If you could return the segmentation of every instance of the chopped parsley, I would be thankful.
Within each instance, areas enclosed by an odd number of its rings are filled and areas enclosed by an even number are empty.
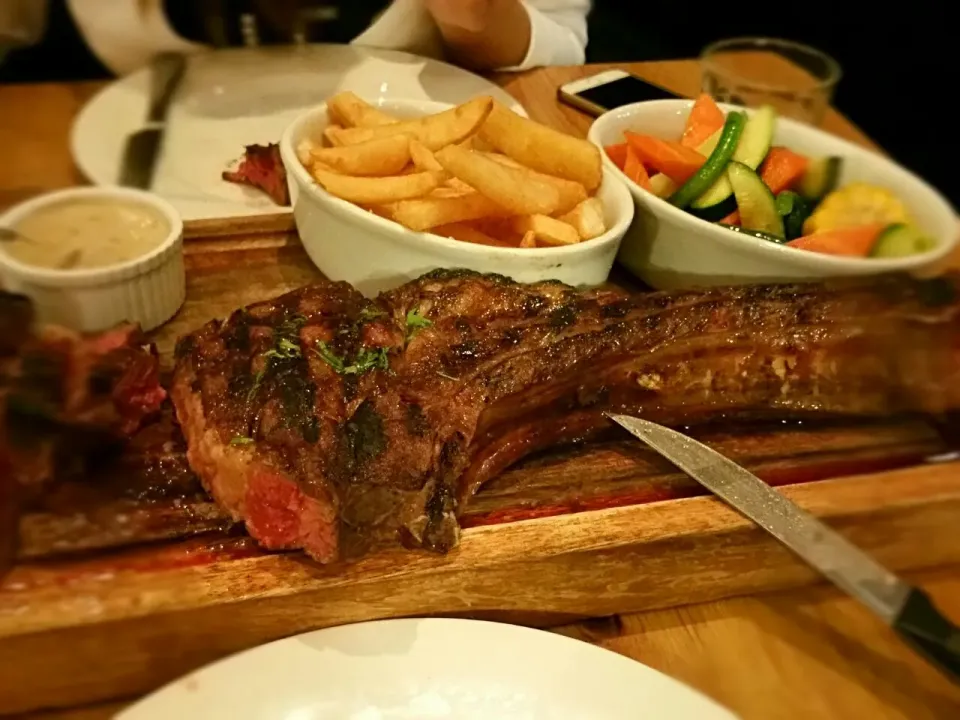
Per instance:
[[[276,327],[275,334],[275,346],[264,353],[265,363],[262,369],[255,374],[253,383],[247,395],[247,402],[251,401],[257,393],[265,375],[275,360],[289,360],[298,358],[302,356],[301,350],[298,342],[300,329],[306,322],[306,318],[299,314],[295,314]]]
[[[265,353],[265,358],[291,359],[301,357],[301,351],[300,346],[289,339],[285,337],[280,337],[275,347]]]
[[[385,316],[385,312],[374,306],[367,306],[362,309],[359,316],[361,322],[365,322]]]
[[[374,369],[389,370],[389,349],[385,347],[375,348],[362,348],[350,362],[336,355],[330,347],[323,340],[318,340],[314,352],[340,375],[361,375]]]
[[[407,312],[406,317],[406,331],[405,342],[409,342],[420,330],[432,326],[433,322],[422,315],[421,316],[419,306]]]
[[[230,440],[229,444],[232,446],[239,446],[246,445],[254,443],[254,439],[250,437],[240,436],[235,436]]]

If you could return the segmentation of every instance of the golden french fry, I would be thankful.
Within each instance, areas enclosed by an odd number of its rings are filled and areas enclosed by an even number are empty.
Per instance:
[[[345,127],[373,127],[394,124],[398,122],[396,118],[374,107],[350,91],[343,91],[329,98],[327,102],[328,113],[333,121]]]
[[[527,230],[524,234],[519,244],[519,247],[524,248],[534,248],[537,246],[536,239],[536,233],[531,230]]]
[[[580,238],[576,229],[570,225],[557,219],[543,215],[533,214],[525,216],[514,218],[511,224],[514,231],[525,234],[532,232],[538,244],[553,246],[571,245],[579,242]]]
[[[522,165],[508,156],[504,154],[496,152],[483,152],[484,155],[506,166],[516,168],[522,168]]]
[[[475,192],[474,188],[455,177],[449,177],[445,182],[445,186],[456,191],[460,194],[467,194]]]
[[[453,223],[436,227],[431,230],[433,234],[475,244],[480,244],[501,247],[511,247],[513,246],[509,241],[498,238],[488,234],[466,223]]]
[[[589,240],[603,234],[606,230],[603,204],[598,198],[592,197],[582,202],[571,211],[557,219],[574,227],[577,231],[581,240]]]
[[[557,177],[526,168],[507,156],[497,153],[484,153],[485,156],[508,167],[518,168],[532,177],[555,186],[560,194],[560,203],[554,214],[568,212],[580,203],[587,199],[588,195],[584,186],[578,182]]]
[[[418,139],[410,138],[409,143],[410,156],[415,166],[421,171],[429,171],[438,172],[444,170],[436,159],[432,151],[426,147]]]
[[[589,191],[596,190],[602,178],[601,156],[598,148],[587,141],[570,136],[520,116],[498,102],[494,102],[493,107],[479,132],[481,139],[525,166],[544,173],[581,183]]]
[[[516,215],[537,214],[549,215],[557,211],[561,204],[560,192],[553,184],[534,177],[526,169],[508,167],[482,154],[464,149],[456,145],[450,145],[437,153],[436,158],[447,172],[473,188]]]
[[[319,162],[338,173],[356,176],[387,176],[399,174],[406,166],[411,159],[410,140],[407,136],[399,135],[374,140],[356,145],[330,148],[313,148],[312,153],[313,162]]]
[[[342,146],[343,144],[340,139],[339,133],[343,131],[342,127],[336,124],[333,124],[328,126],[324,129],[323,134],[325,140],[329,146],[336,147]]]
[[[461,197],[476,192],[469,188],[465,190],[446,185],[442,185],[429,193],[428,197],[445,198]]]
[[[446,111],[413,120],[375,127],[346,128],[337,133],[339,140],[344,144],[350,145],[396,134],[407,134],[416,139],[432,151],[457,143],[476,132],[490,113],[493,102],[490,97],[481,96]]]
[[[389,217],[400,224],[413,230],[422,231],[439,226],[469,221],[489,217],[505,217],[511,215],[508,211],[480,193],[474,191],[468,194],[445,197],[432,196],[393,203],[381,209]]]
[[[311,169],[311,173],[316,181],[331,194],[342,199],[361,205],[381,205],[408,199],[421,197],[433,190],[442,182],[442,175],[435,173],[420,173],[409,175],[373,178],[369,177],[353,177],[336,173],[318,163],[314,163]]]

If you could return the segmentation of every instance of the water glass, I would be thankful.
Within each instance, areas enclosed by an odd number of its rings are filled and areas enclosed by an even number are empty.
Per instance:
[[[767,104],[774,106],[780,114],[815,125],[821,124],[841,73],[841,68],[835,60],[822,51],[793,41],[758,37],[748,37],[718,41],[707,46],[701,56],[702,90],[721,102],[751,107]]]

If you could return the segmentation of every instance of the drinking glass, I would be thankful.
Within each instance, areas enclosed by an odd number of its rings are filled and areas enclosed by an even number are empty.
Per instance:
[[[767,104],[774,106],[780,114],[817,125],[822,121],[841,73],[840,65],[827,54],[814,48],[788,40],[754,37],[746,37],[718,41],[707,46],[701,56],[702,90],[718,101],[752,107]]]

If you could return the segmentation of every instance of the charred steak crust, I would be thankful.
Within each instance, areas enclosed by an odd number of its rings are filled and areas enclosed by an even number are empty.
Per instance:
[[[587,437],[606,425],[603,410],[630,411],[665,423],[684,424],[741,416],[790,417],[809,414],[881,415],[907,411],[940,411],[960,405],[957,279],[932,284],[894,278],[871,285],[788,285],[633,295],[607,289],[579,291],[556,281],[522,285],[501,276],[438,270],[369,301],[345,283],[314,285],[244,309],[181,340],[172,396],[189,445],[189,459],[210,492],[268,548],[303,548],[322,562],[397,540],[443,552],[457,543],[462,505],[482,483],[528,453],[558,442]]]

